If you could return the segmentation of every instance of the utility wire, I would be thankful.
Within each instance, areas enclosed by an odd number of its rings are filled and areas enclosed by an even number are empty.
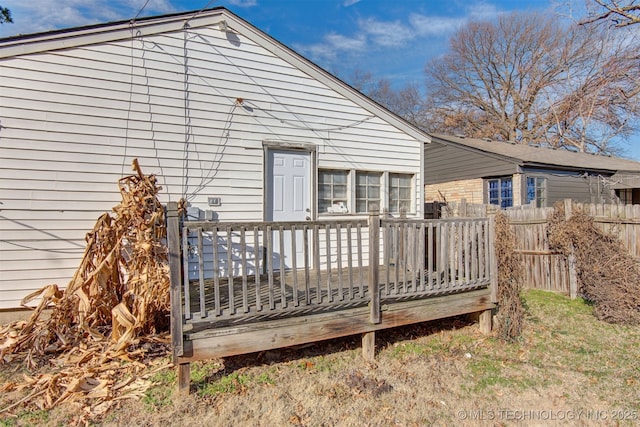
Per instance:
[[[132,22],[135,22],[140,15],[147,6],[149,4],[150,0],[146,0],[146,1],[142,7],[135,16],[132,20]]]

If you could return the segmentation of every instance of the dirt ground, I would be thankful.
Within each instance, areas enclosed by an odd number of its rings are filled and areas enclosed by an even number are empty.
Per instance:
[[[522,339],[513,343],[505,343],[495,337],[480,334],[477,324],[464,317],[381,332],[375,337],[378,350],[375,364],[366,364],[361,357],[359,336],[292,349],[285,349],[192,364],[192,393],[187,397],[177,396],[174,368],[155,375],[156,386],[138,400],[123,401],[118,408],[90,424],[109,426],[162,426],[185,425],[228,426],[411,426],[449,425],[462,426],[491,425],[638,425],[640,415],[640,328],[612,325],[595,320],[590,305],[553,294],[532,290],[524,295],[527,312]],[[69,425],[77,421],[78,408],[68,405],[46,413],[26,408],[2,419],[0,425]],[[5,407],[4,398],[0,398],[0,408]]]

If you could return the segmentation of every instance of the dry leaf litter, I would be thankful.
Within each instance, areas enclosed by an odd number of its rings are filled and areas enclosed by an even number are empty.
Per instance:
[[[166,368],[169,342],[168,329],[170,313],[168,251],[163,241],[166,234],[163,207],[157,197],[160,188],[154,175],[144,175],[135,159],[132,166],[136,174],[120,179],[118,184],[122,199],[121,203],[98,219],[93,230],[86,235],[86,248],[80,265],[64,291],[52,284],[24,298],[23,305],[39,301],[29,320],[11,323],[0,328],[0,363],[23,361],[30,370],[47,366],[47,372],[32,376],[25,375],[23,381],[6,383],[0,387],[0,392],[16,392],[21,398],[0,410],[0,416],[12,416],[12,411],[25,405],[47,410],[63,402],[70,402],[82,408],[80,418],[87,419],[102,415],[121,399],[141,397],[151,384],[150,378],[155,371]],[[42,320],[42,311],[51,307],[50,318]]]

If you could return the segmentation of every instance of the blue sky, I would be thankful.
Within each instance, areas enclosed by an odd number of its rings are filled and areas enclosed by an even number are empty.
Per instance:
[[[446,49],[449,36],[470,20],[489,19],[513,11],[547,11],[551,13],[561,12],[566,15],[583,16],[584,0],[332,0],[147,0],[139,0],[0,0],[0,5],[11,9],[15,24],[0,24],[0,37],[128,19],[138,16],[149,16],[223,6],[329,71],[349,82],[356,70],[371,73],[374,77],[389,79],[397,89],[409,83],[424,84],[424,66],[430,58],[442,54]],[[636,144],[628,144],[626,155],[640,160],[640,135],[631,139]],[[639,147],[631,151],[632,145]]]

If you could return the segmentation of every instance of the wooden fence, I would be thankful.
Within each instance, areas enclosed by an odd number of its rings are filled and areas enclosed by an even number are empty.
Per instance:
[[[549,219],[554,210],[552,207],[538,208],[526,205],[507,209],[503,211],[509,219],[511,227],[516,236],[517,251],[522,257],[525,274],[525,288],[549,290],[576,296],[578,286],[575,270],[575,260],[549,249],[548,232]],[[640,205],[612,205],[577,203],[565,200],[565,213],[568,218],[573,211],[580,210],[590,215],[599,229],[618,238],[633,257],[640,260],[640,245],[637,241],[640,237]],[[455,217],[466,216],[473,217],[480,213],[492,213],[492,207],[484,205],[471,205],[452,203],[447,210],[443,208],[443,212]]]

